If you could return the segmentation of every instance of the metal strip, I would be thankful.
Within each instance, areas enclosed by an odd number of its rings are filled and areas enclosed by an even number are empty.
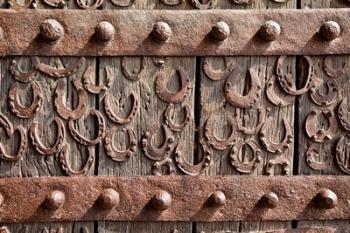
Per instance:
[[[232,10],[185,11],[155,10],[125,10],[121,11],[101,10],[82,11],[76,10],[0,10],[1,35],[0,48],[0,56],[15,55],[70,56],[117,56],[121,55],[176,56],[229,55],[309,55],[332,54],[350,54],[350,48],[348,42],[350,38],[350,9],[317,9],[315,10],[246,10],[242,11]]]
[[[1,222],[35,222],[101,220],[122,221],[127,220],[148,221],[216,221],[257,220],[307,220],[350,219],[350,176],[322,176],[268,177],[260,176],[256,177],[240,176],[201,176],[197,177],[183,176],[171,176],[167,177],[151,176],[139,176],[137,177],[81,177],[11,178],[0,179],[0,189],[2,204],[0,208]],[[326,187],[330,193],[323,193]]]

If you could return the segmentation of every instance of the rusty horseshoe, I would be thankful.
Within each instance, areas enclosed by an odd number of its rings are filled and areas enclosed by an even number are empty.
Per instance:
[[[127,59],[126,57],[122,57],[121,62],[121,69],[122,73],[126,79],[130,80],[131,81],[137,81],[141,79],[141,78],[145,76],[146,69],[145,71],[146,64],[145,59],[144,57],[141,57],[141,62],[140,67],[138,71],[136,70],[134,70],[131,72],[130,73],[127,67]]]
[[[102,92],[104,92],[110,89],[113,83],[113,79],[114,73],[110,66],[106,66],[105,69],[105,78],[106,80],[104,84],[102,85],[93,85],[91,79],[91,78],[94,74],[95,70],[93,66],[88,66],[83,76],[83,84],[85,89],[89,92],[93,94],[99,94]]]
[[[126,7],[132,5],[134,2],[134,0],[110,0],[113,5],[121,7]]]
[[[254,3],[256,1],[254,0],[232,0],[233,2],[239,5],[250,5]]]
[[[246,134],[253,135],[257,133],[261,128],[265,122],[266,118],[266,109],[264,108],[260,108],[256,111],[258,111],[258,119],[259,119],[256,125],[253,127],[249,129],[249,128],[243,125],[243,121],[241,117],[240,116],[241,109],[237,108],[236,108],[235,112],[235,116],[237,125],[237,128],[241,131]],[[245,119],[245,116],[242,118]]]
[[[174,6],[179,5],[185,2],[185,0],[159,0],[164,4],[170,6]]]
[[[113,143],[113,136],[116,131],[116,129],[112,129],[107,131],[105,139],[105,148],[108,156],[113,160],[118,162],[122,162],[127,160],[131,157],[136,153],[137,145],[137,139],[136,135],[134,131],[131,127],[127,127],[122,130],[124,132],[126,131],[128,135],[129,142],[129,146],[125,150],[121,151],[116,148]]]
[[[324,161],[317,161],[315,158],[319,157],[320,153],[320,151],[317,147],[317,144],[315,143],[311,143],[308,147],[307,149],[305,158],[306,162],[310,168],[320,171],[328,168],[331,166],[332,156],[332,152],[330,151],[324,151]]]
[[[308,115],[305,122],[305,131],[309,138],[316,142],[323,142],[329,140],[330,140],[335,137],[338,130],[338,125],[336,117],[333,111],[332,111],[328,109],[324,109],[322,110],[312,110]],[[329,123],[329,125],[327,129],[322,128],[318,126],[317,125],[317,121],[319,114],[323,114],[327,119]]]
[[[339,91],[337,83],[334,79],[328,79],[325,83],[326,89],[327,87],[327,91],[325,94],[321,93],[319,88],[317,88],[314,84],[310,89],[310,97],[314,103],[320,106],[328,106],[332,104],[336,101],[339,94]]]
[[[191,1],[196,8],[201,10],[205,10],[213,8],[214,2],[214,0],[210,0],[204,1],[207,3],[201,3],[200,0],[191,0]]]
[[[162,167],[165,166],[168,168],[168,175],[175,175],[176,173],[176,168],[174,163],[172,159],[170,158],[166,158],[163,160],[154,162],[152,169],[153,176],[154,175],[160,176],[163,175],[162,172]]]
[[[277,80],[275,75],[272,75],[268,82],[266,86],[266,95],[268,100],[273,104],[281,107],[288,106],[293,104],[295,99],[295,96],[284,93],[281,89],[278,81]]]
[[[213,81],[218,81],[224,79],[226,79],[230,74],[236,67],[236,65],[232,63],[228,64],[227,58],[225,56],[224,58],[224,62],[225,66],[224,70],[214,70],[211,66],[207,58],[208,57],[204,57],[203,66],[203,70],[206,76]]]
[[[280,165],[281,166],[283,170],[282,171],[282,175],[290,175],[291,171],[290,167],[290,163],[288,159],[283,155],[281,155],[273,159],[270,159],[267,163],[265,169],[266,174],[269,176],[275,175],[274,174],[274,167],[278,165]]]
[[[338,117],[341,124],[345,130],[350,131],[350,123],[348,119],[348,104],[347,97],[343,97],[343,98],[338,108]]]
[[[102,0],[97,0],[91,5],[88,4],[87,1],[81,0],[76,0],[77,5],[82,9],[87,10],[85,9],[94,10],[96,9],[102,5],[104,1]]]
[[[36,69],[45,74],[51,77],[55,78],[59,78],[68,77],[74,74],[82,67],[85,62],[85,58],[84,57],[80,57],[82,58],[77,59],[74,63],[69,66],[65,68],[55,68],[51,66],[46,64],[39,61],[38,62],[36,66]]]
[[[36,69],[35,71],[35,67],[37,63],[37,57],[30,57],[32,69],[29,71],[24,71],[20,68],[20,64],[21,58],[19,61],[13,60],[11,62],[9,69],[10,72],[17,81],[24,82],[31,82],[35,80],[39,75],[39,73]]]
[[[343,63],[341,68],[334,68],[333,63],[332,65],[333,57],[334,56],[326,56],[324,59],[323,64],[323,68],[325,72],[329,77],[334,78],[338,78],[344,75],[349,69],[349,68],[345,62]]]
[[[349,151],[348,153],[347,148],[349,145],[350,137],[347,133],[346,135],[342,136],[337,143],[336,148],[336,160],[337,164],[341,170],[345,173],[350,175],[349,158]]]
[[[165,121],[165,122],[169,127],[171,130],[179,132],[179,131],[183,130],[188,123],[191,122],[192,118],[191,110],[188,104],[184,105],[183,109],[185,113],[185,115],[184,119],[182,123],[177,124],[172,121],[174,117],[172,116],[174,111],[174,104],[170,103],[164,113]]]

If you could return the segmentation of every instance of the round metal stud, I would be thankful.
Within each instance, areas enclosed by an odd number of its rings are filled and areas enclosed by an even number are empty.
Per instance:
[[[158,191],[153,197],[151,201],[153,207],[157,210],[163,211],[167,209],[171,206],[172,200],[171,194],[166,191],[162,190],[160,191]]]
[[[322,39],[326,41],[330,41],[335,39],[335,38],[339,37],[341,33],[341,29],[338,23],[334,21],[326,21],[320,28],[319,33]]]
[[[338,202],[338,200],[337,196],[332,190],[328,189],[324,189],[320,190],[316,197],[317,205],[321,208],[330,209],[335,208]]]
[[[172,34],[172,30],[169,25],[165,22],[158,22],[154,25],[152,33],[152,37],[157,41],[162,42],[166,42],[171,39]]]
[[[115,190],[111,188],[107,188],[109,189],[105,189],[101,194],[99,198],[99,203],[101,208],[106,209],[112,209],[117,206],[119,205],[120,199],[119,193]]]
[[[276,208],[278,204],[279,200],[278,196],[277,194],[273,192],[268,192],[270,193],[265,194],[261,199],[263,206],[271,209]]]
[[[277,22],[273,21],[266,21],[260,28],[259,32],[259,36],[263,39],[267,41],[271,41],[275,40],[280,36],[281,32],[281,28],[279,24]]]
[[[62,26],[57,20],[51,19],[47,19],[41,24],[40,29],[40,35],[45,39],[51,41],[56,41],[60,39],[64,34],[64,30]]]
[[[209,198],[209,203],[211,206],[218,207],[223,206],[226,202],[226,198],[225,194],[221,191],[216,191],[212,193]]]
[[[230,28],[227,23],[223,21],[219,21],[213,26],[210,33],[212,38],[217,41],[220,42],[224,41],[225,40],[229,37],[230,33]]]
[[[65,201],[65,195],[62,191],[56,190],[49,193],[46,198],[46,204],[47,208],[52,209],[56,209],[63,205]]]
[[[95,35],[98,40],[105,42],[111,41],[114,37],[115,33],[115,29],[113,25],[110,23],[106,21],[102,21],[100,22],[99,22],[95,29]]]

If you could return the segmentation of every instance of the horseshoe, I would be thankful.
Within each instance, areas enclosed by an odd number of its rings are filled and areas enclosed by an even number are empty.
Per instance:
[[[141,79],[141,77],[145,76],[145,69],[146,65],[145,58],[143,57],[141,57],[141,62],[140,66],[139,71],[133,70],[133,72],[129,72],[129,71],[127,67],[127,61],[126,57],[122,57],[121,64],[121,70],[125,78],[126,78],[131,81],[137,81]]]
[[[94,9],[96,9],[102,5],[103,4],[103,0],[97,0],[93,3],[95,4],[89,5],[85,2],[87,1],[81,0],[76,0],[77,5],[82,9],[91,9],[89,10]]]
[[[239,76],[242,72],[238,66],[230,75],[227,80],[225,84],[225,93],[226,99],[229,103],[231,105],[234,107],[243,108],[251,108],[257,103],[258,99],[261,95],[261,84],[257,74],[252,67],[249,70],[249,76],[251,80],[251,86],[249,91],[246,96],[245,94],[244,96],[237,94],[237,92],[236,91],[232,89],[233,85],[238,81]]]
[[[203,150],[203,155],[201,161],[195,165],[192,164],[187,162],[184,158],[184,143],[186,143],[187,142],[180,143],[177,145],[175,153],[175,161],[179,169],[183,172],[188,175],[192,175],[193,176],[198,175],[204,172],[207,167],[209,167],[211,161],[212,153],[210,147],[206,144],[204,140],[200,140],[200,144]]]
[[[107,152],[107,155],[113,160],[118,162],[122,162],[127,160],[134,155],[135,155],[137,147],[137,140],[136,135],[134,131],[131,127],[128,127],[123,129],[124,133],[126,131],[128,135],[129,140],[129,144],[128,148],[123,151],[118,150],[114,145],[113,142],[113,136],[116,130],[108,130],[106,134],[105,141],[105,148]]]
[[[348,71],[348,67],[346,63],[345,62],[342,64],[342,68],[334,68],[333,63],[332,56],[327,56],[324,58],[323,67],[323,68],[325,72],[329,77],[334,78],[338,78],[342,76]]]
[[[43,96],[42,96],[40,87],[38,82],[35,81],[30,84],[32,91],[33,95],[33,99],[31,104],[27,107],[22,105],[19,98],[18,93],[18,87],[16,82],[12,84],[10,89],[9,91],[8,98],[10,110],[16,115],[21,118],[30,118],[34,116],[41,108],[43,104]]]
[[[305,93],[309,90],[312,85],[312,76],[314,75],[314,71],[313,62],[310,56],[303,56],[303,58],[307,61],[308,67],[308,72],[307,79],[304,86],[301,89],[297,90],[293,82],[292,81],[293,74],[289,73],[285,74],[283,67],[284,60],[288,57],[286,56],[280,56],[277,61],[276,72],[278,80],[280,84],[280,85],[285,92],[291,95],[301,95]]]
[[[145,155],[152,160],[156,161],[160,161],[163,160],[168,157],[174,146],[175,142],[175,138],[172,133],[170,129],[165,125],[164,124],[160,127],[162,127],[164,131],[165,137],[163,144],[163,145],[158,148],[154,147],[151,142],[152,139],[157,129],[157,125],[152,126],[145,134],[142,140],[142,149]]]
[[[227,59],[225,56],[224,63],[225,61],[225,66],[224,70],[214,70],[207,59],[207,57],[204,57],[203,68],[203,70],[207,77],[213,81],[218,81],[224,79],[226,79],[230,74],[236,67],[237,66],[231,63],[228,65]]]
[[[36,64],[36,69],[45,74],[51,77],[55,78],[59,78],[68,77],[74,74],[82,67],[85,62],[85,58],[81,57],[82,58],[77,59],[73,64],[65,68],[55,68],[49,65],[42,63],[39,60],[37,66]]]
[[[34,81],[39,76],[39,72],[36,70],[34,68],[38,58],[36,57],[32,57],[30,58],[32,65],[32,70],[30,71],[23,71],[20,67],[19,61],[17,62],[16,60],[12,60],[10,66],[9,65],[9,70],[10,72],[17,81],[26,83]]]
[[[289,1],[290,0],[272,0],[273,2],[280,3],[285,3]]]
[[[49,6],[55,8],[64,8],[66,6],[66,2],[63,0],[43,0],[44,3]]]
[[[162,69],[156,74],[155,87],[156,92],[159,98],[163,101],[169,103],[174,103],[174,104],[183,102],[189,93],[190,88],[189,83],[189,79],[188,75],[182,66],[176,71],[177,73],[180,77],[181,84],[181,88],[178,92],[174,93],[169,92],[166,87],[166,78],[167,78],[165,74],[164,69]]]
[[[264,146],[266,150],[272,153],[281,153],[287,149],[289,149],[291,142],[292,144],[293,136],[293,131],[292,126],[285,117],[284,119],[283,117],[283,122],[285,130],[285,134],[284,139],[280,142],[272,142],[268,137],[267,130],[272,128],[271,123],[274,119],[271,117],[269,117],[264,124],[261,129],[259,136],[263,146]]]
[[[273,159],[269,160],[265,168],[265,171],[268,176],[270,176],[274,175],[274,167],[277,165],[281,165],[283,169],[283,171],[282,175],[290,175],[290,166],[289,168],[290,163],[286,157],[284,156],[279,156]]]
[[[123,124],[127,124],[131,122],[133,120],[137,113],[139,108],[139,103],[138,99],[134,93],[131,93],[130,96],[132,103],[132,107],[128,115],[124,118],[120,117],[116,115],[115,114],[110,106],[109,95],[107,94],[105,95],[104,100],[104,106],[106,114],[109,118],[109,119],[115,123],[123,125]]]
[[[229,120],[228,123],[230,125],[231,129],[231,134],[225,139],[218,139],[215,135],[214,133],[215,119],[212,114],[207,120],[205,128],[205,138],[207,139],[209,146],[219,150],[224,150],[233,145],[233,144],[236,140],[237,133],[237,126],[233,120]]]
[[[336,148],[336,160],[337,164],[342,171],[347,174],[350,174],[350,168],[348,167],[349,163],[349,158],[348,158],[345,156],[349,153],[346,153],[346,147],[350,146],[349,145],[349,135],[344,135],[346,136],[342,136],[337,143]],[[345,141],[346,139],[347,141],[347,142]],[[345,158],[342,158],[343,157]]]
[[[343,97],[343,98],[338,108],[338,117],[341,124],[345,130],[350,131],[350,123],[348,119],[347,120],[348,114],[348,110],[347,97]]]
[[[314,103],[320,106],[328,106],[334,103],[337,99],[339,93],[338,86],[335,80],[333,79],[328,79],[325,84],[327,88],[327,93],[324,94],[320,93],[320,89],[318,88],[314,85],[310,88],[310,97]]]
[[[70,176],[81,175],[87,175],[87,174],[90,170],[95,160],[94,148],[96,147],[92,146],[88,146],[88,157],[86,161],[84,167],[79,170],[75,170],[71,167],[69,163],[70,149],[70,145],[67,143],[65,143],[62,149],[59,153],[59,157],[60,163],[62,169],[66,174]]]
[[[256,1],[254,0],[233,0],[233,2],[239,5],[250,5],[254,3]]]
[[[182,123],[177,124],[172,122],[173,117],[172,117],[174,110],[174,104],[170,103],[167,108],[164,114],[165,119],[165,123],[168,125],[171,130],[178,132],[183,130],[187,124],[191,121],[192,117],[191,110],[188,104],[184,105],[183,109],[185,113],[185,117]]]
[[[325,160],[321,162],[320,161],[316,161],[315,159],[319,154],[319,149],[317,148],[317,144],[313,143],[309,145],[309,146],[307,149],[305,158],[307,163],[309,167],[315,170],[323,170],[328,168],[331,166],[331,162],[332,158],[331,152],[327,152],[323,153],[327,156],[325,156]]]
[[[185,0],[161,0],[159,1],[166,5],[170,6],[174,6],[179,5],[185,2]]]
[[[72,119],[71,118],[68,122],[68,126],[71,136],[79,143],[83,145],[88,146],[96,145],[104,138],[106,129],[105,128],[105,121],[103,115],[99,111],[95,109],[91,109],[89,114],[96,117],[98,126],[98,131],[97,135],[95,139],[89,139],[80,134],[77,128],[76,127],[76,121]]]
[[[265,108],[259,108],[258,110],[259,118],[258,122],[255,127],[254,127],[250,129],[243,125],[243,122],[240,116],[240,111],[242,111],[238,108],[236,108],[235,112],[235,116],[238,130],[239,130],[246,134],[253,135],[257,133],[261,128],[265,122],[266,118],[266,112]]]
[[[306,133],[310,139],[311,139],[316,142],[323,142],[327,140],[330,140],[335,137],[338,129],[338,125],[337,120],[334,113],[330,110],[326,109],[322,110],[312,110],[308,115],[306,119],[305,126]],[[321,129],[317,126],[317,119],[319,114],[323,114],[327,117],[329,124],[329,126],[327,130]]]
[[[234,144],[230,150],[230,154],[231,164],[236,170],[242,173],[250,173],[254,171],[259,163],[261,162],[262,158],[262,153],[259,145],[252,139],[250,139],[245,142],[241,139],[238,140],[238,141],[234,143]],[[246,145],[250,147],[253,152],[253,159],[247,163],[244,162],[239,159],[239,153],[242,149],[244,145]]]
[[[277,86],[278,81],[277,83],[276,76],[274,75],[272,75],[268,82],[266,86],[266,95],[268,100],[273,104],[281,107],[288,106],[293,104],[295,99],[295,96],[287,94],[283,92],[279,86],[280,85]]]
[[[165,166],[168,168],[169,174],[167,175],[174,175],[176,174],[176,170],[175,165],[172,159],[168,158],[165,159],[160,161],[158,161],[154,162],[152,170],[153,175],[155,175],[159,176],[163,175],[162,172],[162,167]]]
[[[56,110],[60,116],[66,120],[75,120],[80,118],[84,115],[86,107],[87,107],[88,96],[80,80],[74,80],[73,83],[78,94],[78,98],[79,100],[78,104],[74,110],[71,110],[66,107],[63,103],[62,97],[63,99],[65,85],[64,81],[59,81],[57,84],[55,93],[54,98],[54,102],[56,109]]]
[[[132,5],[134,2],[134,0],[110,0],[114,6],[115,5],[121,7],[126,7]]]
[[[64,144],[66,135],[65,133],[65,129],[63,121],[60,118],[56,117],[53,120],[57,126],[57,133],[56,140],[55,144],[51,147],[48,147],[44,145],[40,138],[38,134],[39,123],[37,122],[33,122],[30,127],[30,130],[29,135],[32,142],[32,144],[35,150],[40,154],[46,156],[52,155],[60,151],[62,148]]]
[[[93,94],[99,94],[102,92],[104,92],[110,89],[113,83],[113,79],[114,73],[111,67],[107,66],[105,67],[106,79],[105,83],[102,85],[96,85],[92,84],[91,77],[93,76],[94,72],[94,67],[92,66],[88,66],[83,76],[83,84],[85,89],[89,92]]]
[[[198,9],[203,10],[212,9],[214,4],[214,0],[210,0],[205,4],[202,3],[198,0],[191,0],[192,4]]]
[[[26,3],[22,5],[20,4],[15,0],[7,0],[6,2],[9,8],[12,9],[16,9],[16,10],[20,9],[25,8],[25,9],[33,7],[33,8],[37,8],[36,7],[37,4],[35,0],[30,0]]]

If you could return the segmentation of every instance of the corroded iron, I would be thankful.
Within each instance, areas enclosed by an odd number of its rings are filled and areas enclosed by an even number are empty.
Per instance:
[[[118,206],[120,202],[120,196],[118,192],[115,189],[111,188],[105,188],[99,197],[99,204],[101,208],[110,210]]]
[[[322,188],[317,194],[315,198],[315,200],[317,203],[318,207],[324,208],[327,209],[332,209],[336,207],[338,203],[338,198],[336,194],[331,190],[326,188]]]
[[[68,77],[78,72],[81,67],[85,64],[85,58],[83,57],[77,59],[68,66],[64,68],[57,68],[50,65],[44,63],[39,60],[36,61],[35,69],[39,71],[44,74],[48,75],[50,77],[55,78],[59,78]]]
[[[110,22],[106,21],[102,21],[98,23],[95,29],[95,34],[94,34],[97,40],[99,40],[105,43],[110,41],[114,38],[115,34],[115,29],[113,25]],[[102,2],[101,0],[97,0],[95,4],[99,2],[99,1]]]
[[[340,68],[335,68],[333,64],[333,60],[335,60],[330,56],[325,56],[323,63],[323,68],[327,75],[332,78],[337,78],[341,77],[349,71],[349,65],[348,65],[344,62]]]
[[[170,103],[166,109],[164,113],[165,122],[169,127],[172,130],[178,132],[183,130],[186,126],[186,125],[190,123],[192,119],[192,115],[191,110],[188,104],[185,104],[182,109],[183,109],[185,116],[184,115],[184,120],[180,123],[175,123],[173,122],[174,116],[173,118],[174,107],[175,109],[174,104]]]
[[[55,191],[51,191],[47,196],[45,200],[45,204],[47,208],[53,210],[58,209],[58,208],[63,206],[65,201],[65,195],[62,191],[58,190],[53,190]]]
[[[93,10],[98,8],[103,4],[103,0],[90,1],[93,3],[91,4],[90,5],[88,1],[78,0],[76,0],[76,2],[79,8],[86,10],[88,9],[89,10]]]
[[[266,120],[267,112],[266,114],[266,109],[262,108],[257,109],[258,113],[258,120],[255,126],[254,126],[250,128],[246,126],[244,126],[243,122],[247,119],[246,115],[241,116],[241,112],[242,110],[238,108],[236,108],[235,113],[235,117],[237,125],[238,130],[246,134],[253,135],[258,133],[262,127]]]
[[[200,0],[191,0],[192,3],[197,9],[204,10],[212,9],[215,3],[215,0],[209,0],[205,2],[201,2]]]
[[[154,26],[152,32],[152,37],[158,42],[168,42],[171,38],[173,33],[171,28],[168,23],[161,21],[162,22],[157,22]]]
[[[338,123],[335,114],[332,110],[327,109],[323,109],[321,110],[312,110],[307,117],[305,123],[305,129],[307,136],[311,139],[316,142],[321,142],[328,141],[334,138],[336,135],[338,131]],[[317,122],[318,118],[322,113],[327,119],[329,123],[328,128],[318,127]]]
[[[222,70],[214,70],[211,66],[209,62],[207,57],[204,57],[203,66],[203,70],[206,76],[210,79],[214,81],[218,81],[224,79],[226,79],[230,74],[236,67],[236,65],[235,64],[231,62],[230,63],[226,60],[229,58],[225,57],[224,56],[224,60],[225,68]]]
[[[350,174],[350,166],[348,165],[349,157],[348,158],[349,152],[348,154],[350,137],[349,135],[345,135],[341,137],[340,138],[336,145],[336,161],[338,166],[344,173],[349,174]]]
[[[31,62],[31,70],[27,71],[23,71],[20,66],[21,64],[22,57],[18,60],[12,60],[10,66],[9,65],[9,70],[13,76],[17,81],[24,82],[31,82],[35,80],[36,80],[39,75],[39,73],[35,68],[36,63],[37,65],[38,58],[34,57],[32,57],[30,58]]]
[[[339,121],[345,130],[350,131],[350,126],[349,113],[348,108],[349,110],[348,103],[348,98],[344,96],[338,108],[338,114],[337,114]]]
[[[127,127],[122,130],[122,131],[127,133],[128,137],[129,144],[127,148],[123,150],[118,150],[115,146],[113,142],[113,137],[116,131],[116,129],[112,129],[108,130],[107,131],[105,138],[105,147],[107,155],[113,160],[118,162],[122,162],[127,160],[133,156],[136,152],[137,148],[137,139],[136,134],[132,128],[131,127]]]
[[[274,172],[275,166],[279,165],[282,169],[282,174],[280,175],[290,175],[291,170],[290,165],[290,163],[288,159],[285,155],[280,155],[275,158],[268,161],[265,168],[265,171],[268,176],[272,176],[275,175]]]
[[[169,158],[165,158],[164,160],[159,161],[155,161],[152,167],[152,174],[158,176],[164,175],[162,171],[164,166],[167,170],[167,175],[175,175],[176,173],[176,169],[175,164],[173,160],[174,159]]]
[[[223,206],[226,202],[226,195],[221,191],[216,191],[214,192],[210,195],[210,196],[208,200],[210,205],[214,207],[219,207]]]
[[[268,21],[267,21],[263,24],[262,25],[259,30],[259,34],[261,38],[267,41],[273,41],[277,39],[280,35],[281,33],[281,29],[280,25],[277,22],[270,20]]]
[[[57,20],[53,19],[47,19],[41,24],[40,29],[40,35],[45,39],[49,41],[56,41],[60,39],[60,38],[64,36],[64,29],[62,25]]]
[[[337,22],[330,20],[326,22],[320,27],[319,34],[322,39],[327,41],[331,41],[335,39],[340,36],[341,32],[341,30],[340,26]]]
[[[222,42],[227,39],[230,35],[230,28],[227,24],[227,23],[223,21],[218,21],[212,28],[210,34],[213,40],[218,42]]]
[[[277,106],[282,107],[288,106],[293,104],[295,100],[295,96],[285,93],[281,88],[278,81],[277,80],[275,75],[272,75],[267,84],[265,90],[267,98],[270,102]]]
[[[315,170],[323,170],[329,168],[331,168],[330,167],[332,163],[332,151],[326,151],[325,148],[323,153],[319,153],[322,151],[317,147],[317,144],[315,143],[311,143],[308,147],[306,152],[305,155],[305,160],[309,167]],[[319,156],[321,155],[323,159],[323,161],[319,161],[315,159],[318,157],[321,157]]]
[[[125,78],[126,78],[131,81],[137,81],[141,79],[141,78],[145,76],[146,69],[146,62],[144,57],[141,57],[141,62],[140,67],[138,71],[134,70],[131,72],[128,70],[127,65],[127,57],[122,57],[121,60],[121,70]]]
[[[271,209],[273,209],[277,207],[279,202],[279,198],[277,194],[273,192],[268,192],[270,193],[265,194],[261,197],[260,202],[262,206]]]
[[[320,87],[318,86],[313,85],[310,89],[310,96],[313,102],[318,105],[323,107],[328,106],[336,102],[338,98],[340,90],[338,86],[336,81],[333,79],[328,79],[328,80],[324,82],[324,84],[326,88],[326,92],[322,93],[320,91]]]
[[[85,89],[89,92],[95,94],[99,94],[103,92],[105,92],[111,88],[113,83],[114,73],[111,67],[107,66],[105,68],[105,79],[104,84],[100,85],[96,85],[92,84],[92,80],[91,79],[94,75],[95,69],[96,68],[92,66],[88,66],[85,71],[84,75],[83,76],[83,84]]]

